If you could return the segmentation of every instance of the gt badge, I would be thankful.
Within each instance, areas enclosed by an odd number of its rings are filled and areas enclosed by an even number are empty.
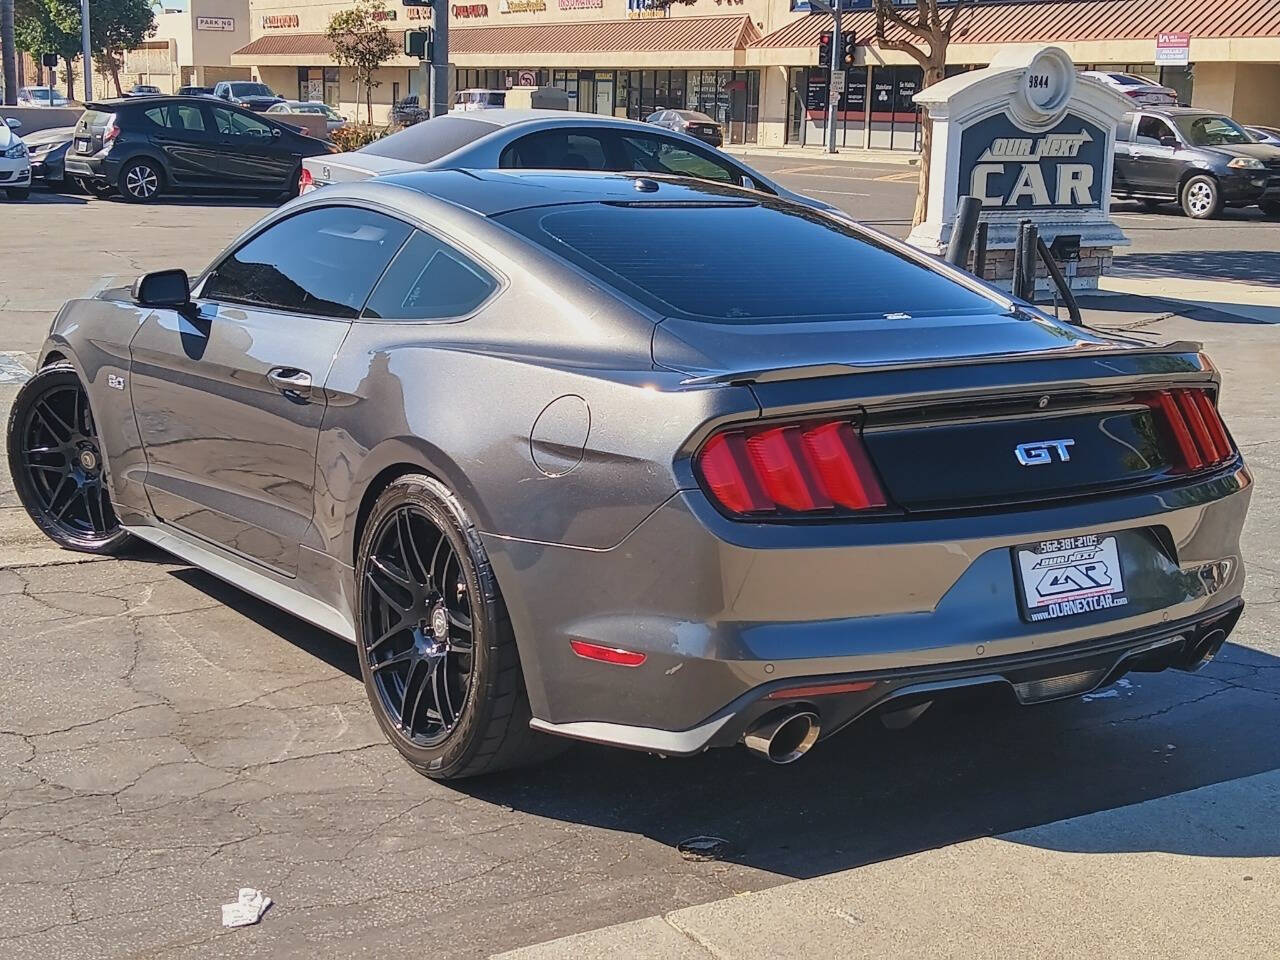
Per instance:
[[[1068,448],[1074,445],[1074,439],[1064,439],[1023,443],[1015,446],[1015,454],[1020,464],[1024,466],[1040,465],[1052,462],[1054,458],[1053,451],[1057,452],[1057,458],[1062,462],[1070,462],[1070,454]]]

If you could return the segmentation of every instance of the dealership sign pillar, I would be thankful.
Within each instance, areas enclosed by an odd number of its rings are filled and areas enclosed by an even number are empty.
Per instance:
[[[931,178],[926,221],[913,229],[908,242],[931,253],[942,254],[949,240],[959,197],[969,194],[982,200],[982,218],[989,226],[985,278],[1006,289],[1011,287],[1019,223],[1030,219],[1055,253],[1073,289],[1096,289],[1099,275],[1110,269],[1113,248],[1129,242],[1109,216],[1115,125],[1129,107],[1128,100],[1096,81],[1079,76],[1068,54],[1054,46],[1011,50],[996,57],[989,67],[948,78],[914,95],[934,121]],[[1049,280],[1042,274],[1036,289],[1049,290]]]

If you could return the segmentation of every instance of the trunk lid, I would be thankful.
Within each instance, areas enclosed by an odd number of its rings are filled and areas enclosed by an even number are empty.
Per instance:
[[[311,175],[317,186],[330,183],[356,181],[418,168],[421,164],[357,151],[325,155],[303,159],[303,166]]]

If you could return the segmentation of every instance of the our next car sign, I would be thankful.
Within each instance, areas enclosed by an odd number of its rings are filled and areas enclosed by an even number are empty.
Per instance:
[[[1096,125],[1070,112],[1049,131],[1034,136],[1018,128],[1004,112],[984,119],[963,131],[959,181],[969,195],[980,198],[985,208],[1020,209],[1067,208],[1079,209],[1099,207],[1108,135]]]

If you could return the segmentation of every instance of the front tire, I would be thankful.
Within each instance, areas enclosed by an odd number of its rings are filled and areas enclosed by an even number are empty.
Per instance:
[[[1262,201],[1258,206],[1267,217],[1275,218],[1280,217],[1280,201],[1274,200]]]
[[[1216,218],[1221,212],[1223,204],[1218,183],[1211,177],[1203,175],[1190,177],[1183,186],[1181,193],[1181,205],[1185,214],[1190,218],[1202,220]]]
[[[49,366],[36,373],[20,390],[10,412],[7,434],[9,468],[18,497],[34,522],[54,542],[66,549],[96,554],[117,554],[133,539],[120,525],[111,502],[101,447],[84,387],[73,367],[65,362]]]
[[[6,188],[7,198],[11,201],[25,201],[29,199],[30,193],[30,188],[25,187],[23,188]]]
[[[363,529],[357,560],[357,645],[362,676],[370,702],[386,737],[415,769],[432,779],[447,780],[478,775],[536,762],[562,749],[562,743],[529,730],[530,711],[513,630],[500,592],[476,529],[453,494],[437,480],[423,475],[408,475],[395,480],[378,498]]]
[[[152,202],[160,196],[164,187],[164,174],[156,162],[148,158],[142,158],[130,162],[120,172],[117,183],[117,189],[124,200],[135,203],[145,203]]]

